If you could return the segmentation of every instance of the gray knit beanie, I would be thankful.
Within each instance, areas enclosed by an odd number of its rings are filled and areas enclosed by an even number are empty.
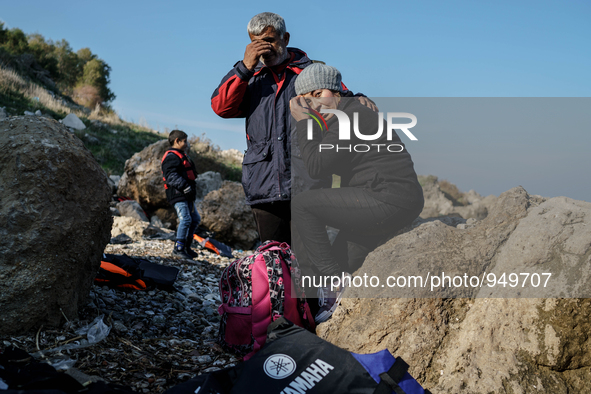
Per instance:
[[[314,63],[303,70],[296,79],[295,86],[296,94],[299,95],[311,92],[320,89],[327,89],[340,92],[341,90],[341,73],[334,67],[319,63]]]

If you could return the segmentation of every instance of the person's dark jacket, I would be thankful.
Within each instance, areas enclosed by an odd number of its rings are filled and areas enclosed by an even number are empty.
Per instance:
[[[295,48],[287,48],[291,60],[275,72],[259,62],[254,71],[249,71],[241,61],[237,62],[232,70],[224,77],[212,96],[211,103],[214,112],[224,118],[246,118],[246,128],[247,148],[243,161],[242,183],[244,188],[247,203],[251,205],[276,201],[290,201],[292,192],[292,166],[297,166],[298,156],[294,157],[292,164],[291,147],[291,115],[289,107],[290,100],[296,96],[294,83],[298,74],[312,62],[303,51]],[[318,183],[330,185],[330,180],[314,181],[308,178],[294,181],[309,188]]]
[[[162,172],[167,186],[166,191],[167,200],[172,205],[180,201],[194,202],[196,195],[196,184],[195,180],[190,179],[187,169],[178,155],[172,152],[167,152],[162,162]],[[195,178],[197,174],[195,166],[191,159],[181,150],[170,148],[169,151],[175,151],[180,153],[189,162]],[[183,193],[189,185],[191,188],[191,192],[187,194]]]
[[[313,122],[313,138],[308,141],[307,118],[296,123],[296,133],[306,170],[312,178],[321,178],[331,174],[341,175],[341,187],[356,187],[361,188],[378,200],[407,209],[420,211],[424,204],[422,188],[419,183],[410,154],[396,133],[392,132],[392,140],[387,140],[387,122],[375,112],[353,99],[343,98],[337,108],[349,116],[351,127],[351,140],[339,140],[337,116],[333,116],[327,121],[328,131],[322,131],[317,123]],[[382,122],[383,130],[381,138],[374,141],[365,141],[358,138],[353,131],[355,111],[359,114],[359,131],[365,135],[376,134],[380,122]],[[336,148],[319,150],[319,144],[331,145]],[[355,152],[354,145],[368,145],[371,149],[367,153],[365,146],[358,147],[359,152]],[[393,151],[400,150],[399,145],[405,148],[397,153],[386,151],[390,144]],[[377,147],[371,144],[383,144],[378,152]],[[347,149],[351,144],[351,152]],[[341,149],[336,149],[337,144]]]

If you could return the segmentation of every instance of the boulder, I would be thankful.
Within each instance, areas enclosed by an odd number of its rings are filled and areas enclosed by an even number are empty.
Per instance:
[[[105,246],[109,242],[112,219],[109,211],[110,191],[106,174],[80,140],[56,121],[42,117],[21,116],[0,120],[1,135],[0,144],[0,265],[0,335],[21,333],[37,325],[56,326],[65,318],[76,319],[78,308],[85,304]]]
[[[201,203],[198,209],[202,219],[201,224],[205,227],[215,232],[217,240],[240,249],[251,249],[258,238],[258,234],[251,208],[246,203],[243,188],[240,183],[228,181],[224,181],[220,189],[210,192]]]
[[[86,128],[85,124],[75,115],[76,114],[70,113],[60,122],[65,126],[78,130],[82,130]]]
[[[148,218],[142,208],[137,201],[131,200],[126,200],[118,203],[116,207],[119,212],[120,216],[132,217],[139,220],[146,222],[151,222]]]
[[[433,392],[442,393],[555,393],[559,394],[576,393],[588,393],[591,374],[591,340],[588,335],[591,330],[591,299],[559,299],[551,298],[509,299],[499,298],[485,299],[479,298],[468,304],[465,319],[452,323],[442,346],[434,355],[430,372]]]
[[[206,195],[212,191],[219,189],[222,185],[223,180],[220,173],[212,171],[208,171],[198,175],[196,181],[196,199],[195,201],[197,204],[201,202]]]
[[[498,283],[492,288],[488,279],[482,287],[461,286],[448,292],[431,292],[428,283],[426,288],[400,289],[393,291],[379,287],[371,289],[351,287],[331,319],[316,328],[319,336],[350,351],[365,353],[388,348],[392,353],[405,359],[411,366],[410,372],[427,388],[436,393],[555,393],[588,392],[591,363],[591,299],[591,204],[562,197],[547,199],[529,195],[520,186],[502,194],[485,218],[465,230],[443,223],[450,220],[417,220],[413,228],[389,241],[370,254],[355,275],[377,276],[383,280],[389,276],[432,275],[466,273],[470,276],[488,278],[493,273],[499,280],[505,272],[507,284],[511,273],[552,273],[548,287],[520,286],[524,276],[519,276],[518,286]]]
[[[167,201],[162,177],[161,164],[162,155],[171,148],[167,140],[161,140],[147,147],[134,155],[126,161],[123,174],[119,182],[118,189],[118,195],[128,197],[139,202],[139,203],[146,211],[161,208],[165,208],[169,206]]]
[[[4,107],[0,107],[0,119],[3,119],[8,117],[8,115]]]

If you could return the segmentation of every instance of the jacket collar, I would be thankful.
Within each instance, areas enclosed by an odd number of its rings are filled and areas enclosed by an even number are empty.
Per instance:
[[[178,149],[170,147],[171,148],[167,150],[172,151],[176,151],[186,156],[187,156],[186,152],[183,150]]]

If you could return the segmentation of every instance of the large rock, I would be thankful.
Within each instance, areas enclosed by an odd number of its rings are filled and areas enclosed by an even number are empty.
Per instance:
[[[118,195],[128,197],[139,202],[140,205],[146,210],[151,210],[168,207],[162,176],[161,165],[161,159],[165,152],[170,149],[170,145],[167,140],[161,140],[147,147],[134,155],[126,161],[123,174],[119,182],[118,189]]]
[[[40,117],[11,117],[0,121],[0,224],[0,335],[21,333],[38,324],[57,325],[65,318],[76,319],[78,307],[83,306],[100,263],[101,254],[109,240],[112,220],[109,212],[110,190],[105,173],[79,139],[56,121]]]
[[[201,224],[216,233],[216,239],[229,245],[244,249],[251,249],[258,238],[258,234],[252,212],[250,206],[246,204],[243,188],[240,183],[225,180],[221,188],[209,193],[200,204],[199,211],[202,219]]]
[[[591,204],[562,197],[545,200],[530,196],[520,187],[502,194],[486,218],[467,230],[451,227],[438,220],[418,221],[419,226],[393,239],[369,255],[357,274],[378,275],[383,281],[387,276],[440,275],[443,270],[448,276],[462,273],[487,278],[492,272],[499,279],[504,272],[508,283],[510,273],[535,273],[552,272],[547,288],[520,287],[525,276],[519,276],[519,285],[515,287],[499,284],[491,289],[486,281],[482,287],[462,287],[443,294],[467,298],[434,298],[429,288],[399,290],[397,298],[387,298],[393,293],[379,287],[371,291],[352,287],[341,305],[329,321],[320,325],[317,330],[320,336],[351,351],[366,353],[388,348],[393,354],[403,357],[411,366],[411,373],[434,393],[554,393],[591,393],[588,382],[591,377],[591,300]],[[578,298],[540,298],[569,296]],[[540,297],[536,298],[511,298],[507,297]]]

